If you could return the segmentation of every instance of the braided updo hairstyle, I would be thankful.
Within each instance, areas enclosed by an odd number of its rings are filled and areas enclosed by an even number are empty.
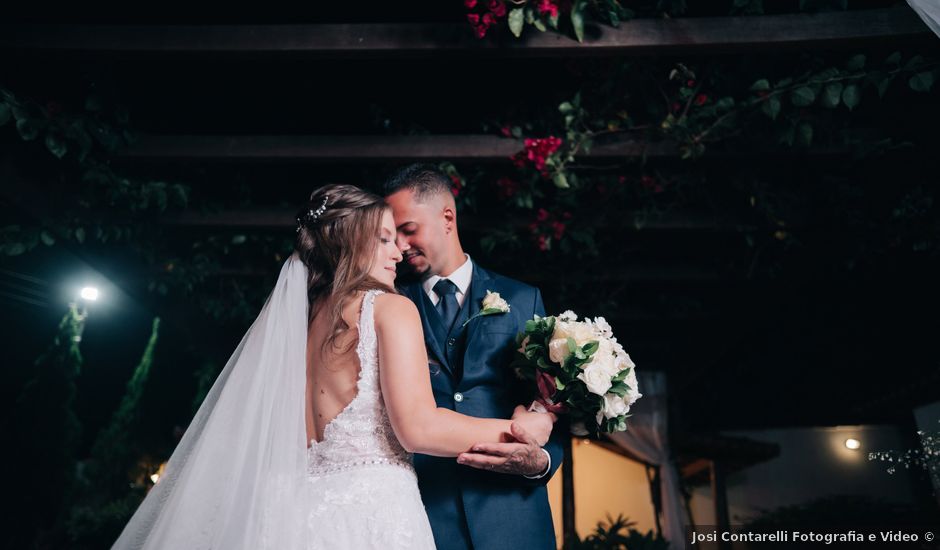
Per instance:
[[[315,190],[297,216],[298,226],[294,249],[308,269],[309,323],[328,298],[332,298],[330,316],[331,335],[323,342],[334,347],[338,336],[350,328],[341,316],[344,308],[361,291],[380,289],[391,293],[395,290],[369,276],[378,246],[382,218],[388,207],[383,198],[351,185],[331,184]]]

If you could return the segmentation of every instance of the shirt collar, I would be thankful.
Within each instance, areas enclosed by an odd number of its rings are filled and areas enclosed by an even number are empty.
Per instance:
[[[471,282],[473,269],[471,260],[469,255],[465,254],[466,259],[464,263],[453,272],[445,277],[457,286],[458,292],[465,295],[467,292]],[[432,292],[435,284],[444,277],[438,275],[434,275],[422,281],[422,286],[426,294]]]

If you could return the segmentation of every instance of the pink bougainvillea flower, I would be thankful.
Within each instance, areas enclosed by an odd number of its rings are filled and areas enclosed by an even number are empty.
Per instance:
[[[477,4],[477,0],[464,0],[464,4],[467,9],[471,9],[475,7]]]
[[[490,0],[488,7],[495,17],[500,18],[506,16],[507,10],[505,4],[502,0]]]
[[[694,102],[697,106],[701,106],[705,104],[708,100],[708,96],[704,94],[698,94],[695,98]]]

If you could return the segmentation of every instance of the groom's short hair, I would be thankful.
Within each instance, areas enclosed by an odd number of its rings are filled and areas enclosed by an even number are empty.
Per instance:
[[[421,163],[414,163],[398,170],[387,179],[384,186],[384,194],[388,196],[405,189],[413,190],[417,202],[423,202],[436,195],[451,196],[451,187],[452,183],[449,177],[434,165]]]

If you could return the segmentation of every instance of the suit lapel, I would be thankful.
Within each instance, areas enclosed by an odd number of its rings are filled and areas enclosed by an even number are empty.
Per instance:
[[[444,329],[440,316],[431,304],[420,283],[409,285],[402,290],[416,305],[421,318],[426,346],[433,358],[452,373],[452,369],[441,347],[441,343],[447,338]]]
[[[482,307],[482,302],[489,284],[490,277],[487,271],[481,268],[474,261],[473,266],[473,275],[471,280],[470,291],[467,297],[469,303],[464,303],[464,309],[469,306],[468,313],[468,318],[478,313]],[[480,322],[484,318],[478,317],[469,322],[467,326],[466,343],[466,348],[469,348],[473,337]]]

